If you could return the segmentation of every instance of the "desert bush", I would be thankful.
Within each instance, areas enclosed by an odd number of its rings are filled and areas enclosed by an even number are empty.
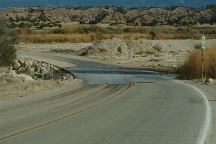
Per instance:
[[[216,47],[211,47],[213,48],[210,48],[206,50],[205,65],[205,69],[206,77],[209,78],[216,78]]]
[[[156,39],[157,35],[156,31],[152,30],[154,31],[150,31],[149,34],[151,35],[151,39],[154,40]]]
[[[152,55],[156,52],[148,50],[144,53],[147,54]]]
[[[118,47],[117,50],[118,53],[122,53],[122,48],[120,47]]]
[[[155,51],[160,52],[162,51],[162,47],[159,43],[157,44],[152,47]]]
[[[142,50],[139,51],[134,53],[137,55],[143,55],[145,52]]]
[[[6,27],[6,22],[4,20],[0,20],[0,66],[6,66],[13,63],[13,62],[16,57],[16,51],[13,45],[15,41],[12,31]]]
[[[190,54],[188,58],[183,65],[180,66],[177,71],[178,75],[179,78],[184,79],[197,79],[201,78],[201,50],[196,49],[195,51]],[[216,78],[216,47],[214,47],[206,49],[205,55],[204,72],[206,78]]]
[[[101,49],[100,47],[99,52],[103,53],[108,52],[106,49],[102,48]]]
[[[200,70],[201,64],[201,57],[200,50],[195,50],[195,51],[191,53],[187,59],[184,64],[179,67],[178,68],[177,72],[178,74],[178,78],[183,79],[196,79],[200,78],[201,72],[201,68]]]
[[[66,29],[58,28],[51,30],[51,33],[56,34],[67,34],[68,33]]]
[[[194,49],[201,49],[202,48],[201,44],[196,44],[195,46],[194,44]]]

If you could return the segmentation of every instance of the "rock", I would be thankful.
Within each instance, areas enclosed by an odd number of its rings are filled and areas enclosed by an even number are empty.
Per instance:
[[[31,76],[24,74],[21,74],[17,75],[17,77],[18,78],[25,82],[26,81],[33,81],[33,78]]]
[[[60,69],[57,67],[53,66],[53,70],[55,71],[59,71]]]
[[[47,68],[48,66],[48,64],[44,63],[42,63],[42,66]]]
[[[8,77],[17,78],[17,74],[15,70],[11,70],[5,75]]]
[[[27,66],[25,73],[31,76],[34,76],[35,75],[34,68],[28,67]]]
[[[6,75],[6,73],[0,73],[0,77],[5,77]]]
[[[21,64],[21,65],[25,63],[25,60],[21,58],[17,61]]]
[[[30,60],[26,60],[25,62],[25,66],[28,67],[29,67],[33,66],[33,62]]]
[[[44,74],[48,72],[48,69],[45,67],[43,66],[40,68],[42,73]]]
[[[70,80],[74,79],[74,76],[68,73],[67,73],[60,68],[50,64],[43,62],[33,60],[25,59],[20,59],[18,60],[17,60],[15,65],[16,65],[14,69],[16,68],[16,71],[10,71],[9,74],[6,75],[9,77],[13,77],[17,79],[19,79],[23,81],[27,81],[35,79],[36,80],[46,80],[55,79],[66,80]],[[0,76],[2,76],[5,74],[1,74]]]
[[[214,79],[210,78],[209,78],[205,80],[205,84],[212,84],[216,81]]]
[[[13,69],[18,70],[21,66],[21,64],[17,61],[15,61],[13,65]]]
[[[215,80],[211,78],[208,79],[210,80],[208,80],[210,84],[214,83]]]
[[[63,75],[62,80],[67,80],[67,78],[68,77],[64,76]]]
[[[24,73],[26,70],[26,68],[22,67],[21,67],[16,71],[19,73]]]

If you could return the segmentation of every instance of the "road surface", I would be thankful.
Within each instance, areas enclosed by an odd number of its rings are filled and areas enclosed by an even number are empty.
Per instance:
[[[75,60],[76,68],[67,68],[67,70],[75,72],[77,77],[81,77],[87,81],[87,84],[58,91],[23,100],[15,101],[5,104],[0,105],[0,143],[5,144],[201,144],[205,139],[207,127],[206,121],[208,116],[206,113],[208,111],[206,102],[202,94],[198,91],[190,87],[158,73],[131,70],[82,61],[50,55],[44,54],[44,56],[58,60],[65,61],[73,63]],[[86,73],[85,69],[93,69],[91,74]],[[101,68],[103,73],[99,72]],[[112,72],[108,71],[112,68]]]

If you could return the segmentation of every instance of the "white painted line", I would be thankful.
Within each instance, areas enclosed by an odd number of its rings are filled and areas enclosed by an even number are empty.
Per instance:
[[[198,138],[196,142],[196,144],[205,144],[205,143],[207,139],[208,134],[210,127],[212,114],[210,105],[206,95],[198,88],[189,84],[183,82],[178,80],[173,80],[177,83],[179,83],[184,85],[190,87],[199,93],[200,93],[204,100],[206,108],[205,107],[206,111],[205,116],[205,120],[201,130]]]

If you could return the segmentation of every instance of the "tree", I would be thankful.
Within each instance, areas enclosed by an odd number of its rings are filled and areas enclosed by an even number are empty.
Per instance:
[[[1,18],[0,23],[0,66],[7,66],[11,64],[12,64],[16,57],[16,51],[13,45],[15,42],[15,37],[14,39],[13,33],[10,29],[6,27],[6,21]]]

